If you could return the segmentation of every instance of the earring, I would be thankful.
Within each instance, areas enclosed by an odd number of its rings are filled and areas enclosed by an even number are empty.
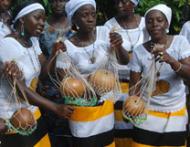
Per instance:
[[[76,24],[76,29],[79,30],[81,28],[77,25]]]
[[[25,36],[24,29],[24,24],[22,22],[21,26],[21,30],[20,34],[23,38]]]

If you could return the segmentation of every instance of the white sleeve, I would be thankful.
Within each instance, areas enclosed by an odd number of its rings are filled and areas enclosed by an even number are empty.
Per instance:
[[[139,53],[135,51],[137,50],[135,50],[132,52],[132,56],[131,59],[129,63],[129,67],[131,71],[137,72],[141,72],[142,70],[142,66],[140,65],[142,65],[139,59],[137,54]]]
[[[190,57],[190,44],[186,38],[187,37],[181,36],[182,37],[181,40],[181,44],[180,42],[181,45],[179,53],[179,59],[177,60],[181,60],[185,58]]]
[[[12,41],[10,39],[4,38],[5,39],[1,39],[0,42],[0,61],[2,62],[11,61],[17,58],[18,52],[18,47],[19,49],[18,45],[17,45]]]

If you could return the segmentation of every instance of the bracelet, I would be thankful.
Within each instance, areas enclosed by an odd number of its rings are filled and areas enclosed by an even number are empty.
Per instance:
[[[180,71],[182,67],[182,66],[181,62],[177,70],[174,70],[176,73]]]

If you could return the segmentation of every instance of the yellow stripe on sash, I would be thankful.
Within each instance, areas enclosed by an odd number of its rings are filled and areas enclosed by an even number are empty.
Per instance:
[[[38,80],[39,79],[35,78],[31,81],[30,86],[29,88],[33,91],[36,91],[37,87]]]
[[[122,93],[128,93],[129,89],[129,83],[127,82],[120,82],[120,85]]]
[[[185,146],[151,146],[151,145],[144,145],[144,144],[137,143],[133,141],[131,146],[130,146],[129,147],[186,147],[186,145]],[[128,147],[128,146],[127,147]]]
[[[148,112],[149,115],[152,115],[157,117],[168,118],[172,116],[184,116],[186,113],[186,107],[182,108],[181,110],[174,112],[166,113],[168,112],[158,112],[150,110]]]
[[[113,109],[114,109],[113,105],[114,105],[112,101],[108,100],[106,100],[103,105],[91,107],[87,107],[77,106],[74,107],[74,111],[71,117],[71,120],[74,121],[79,121],[84,122],[89,121],[93,121],[105,116],[109,115],[109,114],[113,113]]]
[[[132,143],[132,139],[130,138],[115,138],[115,143],[116,147],[131,147]]]
[[[122,111],[120,110],[115,110],[114,112],[115,116],[115,120],[118,121],[123,121]]]
[[[115,142],[114,142],[109,145],[104,147],[115,147]]]
[[[51,147],[51,146],[48,135],[47,133],[36,145],[33,146],[36,147]]]
[[[34,115],[35,120],[37,120],[41,117],[41,113],[39,109],[40,108],[36,108],[35,112],[33,113]]]

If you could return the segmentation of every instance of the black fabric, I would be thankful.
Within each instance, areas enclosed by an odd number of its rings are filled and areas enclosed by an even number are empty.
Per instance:
[[[36,130],[30,135],[28,136],[24,136],[17,134],[4,135],[0,135],[0,140],[1,142],[0,147],[32,147],[42,139],[45,135],[46,133],[47,135],[47,127],[46,123],[42,117],[37,120],[38,125]]]
[[[122,110],[123,105],[123,101],[117,101],[114,105],[114,109],[117,110]]]
[[[135,142],[148,145],[157,146],[181,146],[185,145],[185,141],[187,134],[187,132],[176,132],[162,133],[152,132],[145,130],[140,129],[135,127],[133,134],[134,132],[133,138]]]
[[[74,137],[74,147],[102,147],[106,146],[110,144],[114,141],[114,133],[112,129],[111,131],[100,134],[93,136],[85,138],[78,138]]]
[[[133,136],[133,129],[115,129],[114,132],[114,137],[117,138],[132,138]]]
[[[53,113],[53,112],[46,110],[40,109],[42,114],[43,120],[44,118],[46,122],[48,127],[48,133],[51,144],[51,147],[74,147],[72,144],[72,137],[69,126],[69,123],[67,119],[60,118]],[[45,79],[43,80],[45,81],[38,83],[38,85],[37,92],[44,97],[56,103],[60,104],[64,104],[64,100],[61,96],[60,92],[59,91],[49,78]]]

